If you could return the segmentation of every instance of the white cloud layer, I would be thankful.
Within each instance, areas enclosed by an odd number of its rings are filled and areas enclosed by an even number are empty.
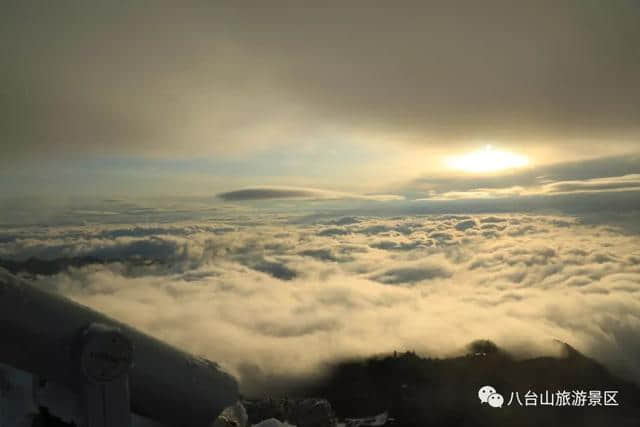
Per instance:
[[[55,290],[179,346],[214,359],[242,377],[246,389],[251,390],[252,380],[261,375],[304,375],[318,370],[322,363],[344,357],[410,349],[437,356],[454,354],[474,339],[486,338],[521,354],[552,352],[551,339],[563,340],[618,372],[627,373],[640,380],[640,241],[612,225],[589,225],[571,217],[514,215],[448,215],[381,218],[360,216],[340,217],[305,224],[280,215],[195,222],[4,229],[0,237],[0,259],[27,266],[30,257],[57,263],[71,259],[77,261],[49,275],[37,275],[37,285]]]

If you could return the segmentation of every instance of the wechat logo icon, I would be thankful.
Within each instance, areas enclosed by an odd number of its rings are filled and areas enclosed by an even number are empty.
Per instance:
[[[501,394],[497,393],[496,389],[492,386],[486,385],[479,389],[478,393],[478,397],[482,404],[487,404],[494,408],[501,408],[504,403],[504,398]]]

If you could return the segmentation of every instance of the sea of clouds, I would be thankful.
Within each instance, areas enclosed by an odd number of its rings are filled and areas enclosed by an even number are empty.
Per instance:
[[[0,259],[43,288],[58,292],[182,348],[215,360],[239,377],[246,392],[255,392],[264,378],[317,375],[326,363],[341,359],[410,349],[437,358],[461,353],[471,341],[486,337],[518,355],[552,354],[557,348],[553,340],[564,341],[615,371],[640,379],[640,239],[621,228],[567,216],[512,214],[396,216],[299,216],[265,212],[242,216],[212,214],[200,219],[133,223],[93,223],[53,226],[3,226],[0,230]],[[32,259],[37,259],[55,267],[42,272]]]

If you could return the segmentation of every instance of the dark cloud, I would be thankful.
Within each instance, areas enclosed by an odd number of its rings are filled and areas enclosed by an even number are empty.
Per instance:
[[[377,224],[379,225],[368,226],[361,228],[360,227],[357,231],[360,233],[368,235],[376,235],[386,233],[393,230],[393,228],[385,224]]]
[[[407,187],[407,191],[420,192],[434,192],[438,194],[449,192],[486,192],[497,197],[501,196],[499,189],[507,192],[502,196],[508,196],[529,191],[535,191],[536,187],[549,186],[552,190],[554,183],[567,182],[573,182],[587,186],[590,181],[604,179],[604,180],[619,181],[620,185],[611,187],[608,189],[622,189],[625,181],[633,181],[635,176],[640,172],[640,157],[636,153],[621,157],[611,157],[580,161],[562,162],[550,165],[536,166],[523,170],[488,176],[466,175],[444,178],[426,177],[410,183]],[[607,190],[606,186],[600,190]]]
[[[15,1],[3,9],[1,39],[3,89],[0,98],[5,158],[37,151],[167,153],[229,152],[295,141],[307,134],[320,134],[329,123],[359,134],[401,134],[411,141],[487,139],[548,141],[582,150],[586,145],[603,150],[602,140],[615,139],[622,146],[637,147],[640,88],[637,79],[640,69],[638,51],[640,6],[635,1],[599,2],[540,1],[523,6],[506,0],[483,2],[404,2],[402,7],[356,1],[309,6],[273,3],[267,7],[226,2],[207,3],[193,2],[188,5],[157,4],[152,8],[135,4],[107,3],[96,7],[74,3],[41,4]]]
[[[408,2],[402,8],[359,2],[318,7],[293,7],[285,16],[263,8],[236,11],[235,17],[254,27],[240,38],[248,45],[256,43],[281,60],[282,74],[289,79],[288,87],[301,94],[300,98],[324,113],[339,120],[349,117],[361,127],[413,129],[428,135],[478,137],[592,137],[596,134],[620,135],[638,132],[635,120],[639,113],[637,76],[640,64],[637,50],[639,35],[636,23],[640,10],[636,2],[622,2],[615,5],[544,1],[524,6],[501,0],[482,3]]]
[[[443,266],[437,265],[427,265],[429,264],[413,267],[409,267],[395,268],[385,271],[380,274],[373,276],[372,279],[381,283],[388,284],[413,284],[417,282],[427,281],[435,278],[448,277],[452,276],[452,272]]]
[[[466,192],[462,198],[446,199],[425,199],[408,204],[398,205],[388,209],[382,209],[377,212],[392,213],[403,212],[409,214],[434,214],[448,212],[496,213],[523,212],[541,213],[546,212],[562,212],[566,214],[577,215],[588,217],[601,215],[604,222],[615,212],[630,214],[640,211],[640,191],[631,191],[587,192],[578,192],[563,194],[552,194],[515,195],[495,197],[484,195],[475,197],[473,192]],[[633,221],[626,221],[625,226],[633,227]]]
[[[468,229],[473,228],[477,225],[475,221],[475,220],[470,219],[472,220],[467,220],[458,222],[455,226],[455,229],[460,231],[464,231]]]
[[[453,235],[449,233],[443,232],[435,232],[430,234],[429,233],[429,237],[440,241],[452,241],[453,239]]]
[[[288,267],[283,263],[265,260],[261,260],[258,262],[250,264],[251,268],[261,272],[266,273],[276,278],[284,280],[292,280],[297,276],[296,272]]]
[[[481,219],[480,220],[481,223],[496,223],[507,222],[508,220],[507,218],[491,216],[487,217],[485,217]],[[483,228],[485,227],[484,225]]]
[[[343,228],[326,228],[319,231],[318,230],[318,235],[321,236],[335,236],[346,235],[352,233],[348,230]]]
[[[558,193],[600,191],[640,190],[640,174],[632,174],[634,175],[614,176],[606,178],[598,178],[580,181],[561,181],[548,184],[543,187],[543,191],[547,192]]]
[[[404,197],[393,195],[362,195],[325,190],[317,189],[299,188],[277,187],[261,187],[257,188],[250,188],[237,190],[218,194],[217,197],[226,201],[247,201],[258,200],[281,199],[326,199],[330,200],[343,199],[358,199],[376,201],[402,200]]]
[[[379,249],[389,250],[408,251],[421,247],[431,246],[431,242],[427,241],[398,242],[394,240],[383,240],[370,244],[371,247]]]
[[[339,261],[339,258],[334,255],[330,249],[310,249],[299,252],[299,254],[304,256],[308,256],[322,260],[327,261]]]
[[[352,217],[346,216],[348,217],[343,217],[329,222],[330,224],[341,225],[349,225],[356,224],[362,221],[360,219],[356,217]]]
[[[321,196],[323,194],[314,190],[300,189],[284,189],[264,188],[262,189],[249,189],[239,190],[218,194],[217,197],[227,201],[261,200],[262,199],[293,198],[312,198]]]

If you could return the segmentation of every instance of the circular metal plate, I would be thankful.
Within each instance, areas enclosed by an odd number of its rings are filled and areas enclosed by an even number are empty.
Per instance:
[[[117,329],[102,326],[92,325],[84,332],[80,363],[82,371],[87,378],[95,382],[107,382],[112,381],[121,377],[127,373],[132,363],[133,353],[131,342]]]

